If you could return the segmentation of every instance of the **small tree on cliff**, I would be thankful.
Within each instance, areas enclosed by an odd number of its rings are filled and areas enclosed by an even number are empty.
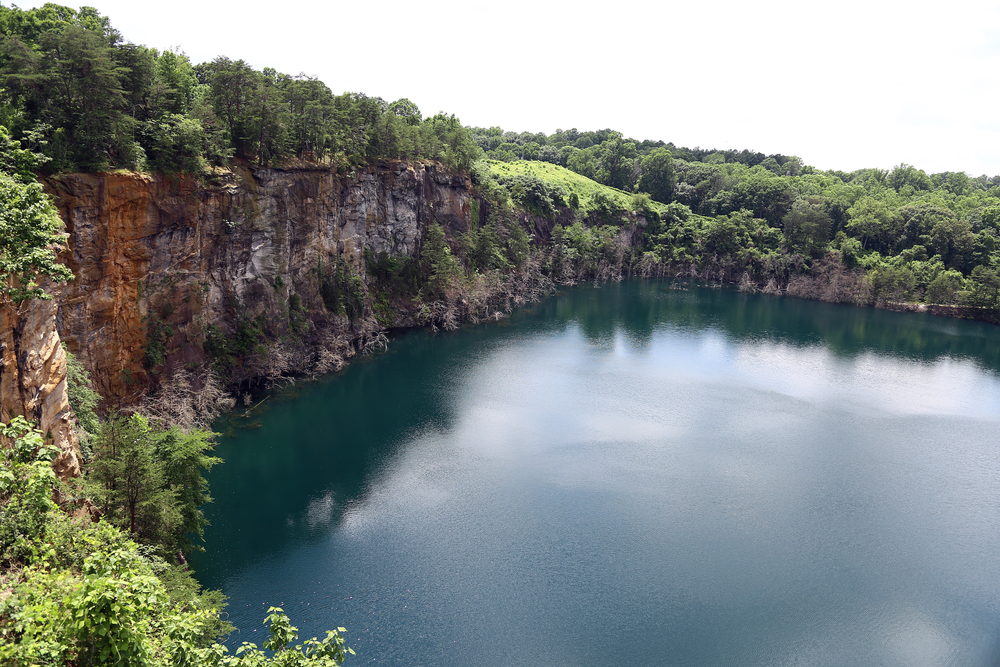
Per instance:
[[[424,238],[421,253],[422,273],[428,277],[428,286],[434,297],[443,294],[459,274],[460,269],[457,260],[452,254],[444,232],[440,225],[435,222],[429,226]]]
[[[44,277],[57,281],[71,280],[73,276],[70,270],[56,261],[56,248],[63,243],[62,224],[57,212],[40,184],[29,180],[30,169],[36,164],[38,156],[20,148],[19,142],[10,139],[5,128],[0,126],[0,220],[0,296],[3,302],[15,305],[32,298],[49,298],[35,280]]]

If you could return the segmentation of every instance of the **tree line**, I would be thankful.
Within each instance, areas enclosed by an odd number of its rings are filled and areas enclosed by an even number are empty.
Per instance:
[[[795,156],[768,155],[750,151],[690,149],[660,142],[632,140],[613,130],[586,132],[556,130],[555,134],[506,132],[495,128],[472,128],[473,136],[488,159],[506,163],[535,160],[554,164],[626,193],[642,194],[670,207],[648,216],[640,263],[661,273],[683,273],[737,282],[743,277],[763,284],[788,285],[794,277],[813,273],[816,264],[828,271],[832,261],[841,271],[865,273],[863,294],[843,294],[843,299],[861,304],[912,301],[942,304],[961,304],[993,310],[1000,309],[1000,176],[971,177],[963,172],[929,173],[902,163],[890,170],[820,171]],[[507,183],[515,200],[521,195]],[[520,190],[539,190],[538,184]]]
[[[258,71],[243,61],[220,57],[194,66],[183,52],[162,51],[125,41],[109,20],[91,8],[74,9],[50,3],[32,10],[0,6],[0,121],[14,138],[47,156],[47,171],[95,171],[116,168],[140,170],[199,172],[235,157],[265,165],[293,158],[347,165],[380,158],[433,159],[458,169],[467,169],[479,151],[470,134],[455,117],[441,113],[424,118],[417,106],[405,98],[391,103],[355,92],[335,95],[321,80],[303,74],[287,75],[268,68]]]

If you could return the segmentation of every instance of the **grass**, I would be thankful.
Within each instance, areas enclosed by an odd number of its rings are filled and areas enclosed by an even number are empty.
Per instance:
[[[618,203],[625,210],[633,210],[632,199],[634,194],[603,185],[563,167],[546,162],[523,160],[508,162],[485,160],[491,171],[498,176],[531,175],[549,183],[561,186],[567,192],[567,200],[574,192],[580,199],[580,213],[585,214],[591,209],[590,203],[596,193],[601,192]],[[652,208],[660,212],[665,206],[657,202],[652,202]]]

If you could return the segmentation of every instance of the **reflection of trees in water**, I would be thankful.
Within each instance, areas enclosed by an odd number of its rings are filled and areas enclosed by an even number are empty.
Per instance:
[[[506,331],[530,337],[534,326],[551,333],[577,326],[590,344],[610,348],[618,335],[638,354],[648,350],[657,330],[719,331],[736,342],[748,340],[798,345],[824,345],[837,355],[849,357],[870,352],[902,355],[928,361],[947,356],[970,358],[993,373],[1000,372],[1000,327],[983,323],[762,295],[743,294],[736,291],[639,280],[593,287],[579,286],[517,313],[511,321],[432,336],[418,332],[390,346],[387,353],[367,361],[357,359],[345,373],[323,385],[306,385],[300,395],[282,404],[277,397],[266,402],[259,428],[239,431],[238,452],[227,442],[220,453],[227,462],[213,470],[210,479],[215,503],[205,511],[213,523],[205,533],[209,555],[196,560],[220,559],[229,573],[264,554],[277,552],[289,543],[317,539],[339,521],[348,504],[361,500],[380,469],[416,429],[448,430],[457,418],[454,397],[448,387],[457,385],[454,374],[508,338]],[[284,526],[285,537],[274,539],[275,526]]]
[[[665,326],[699,330],[713,327],[736,339],[770,340],[795,345],[825,345],[835,354],[848,357],[869,352],[901,355],[926,361],[952,356],[972,359],[985,369],[1000,373],[1000,328],[994,325],[922,314],[902,313],[784,297],[740,293],[730,288],[717,289],[657,281],[636,281],[602,286],[598,289],[587,286],[577,288],[546,304],[552,318],[576,321],[590,342],[598,344],[612,339],[621,332],[637,350],[647,350],[655,330]]]

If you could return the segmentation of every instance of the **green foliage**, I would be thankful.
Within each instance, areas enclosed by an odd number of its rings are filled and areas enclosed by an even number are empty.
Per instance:
[[[173,328],[154,315],[150,315],[147,335],[147,341],[144,351],[143,364],[145,368],[152,370],[163,364],[166,359],[167,344],[173,335]]]
[[[634,163],[637,156],[637,151],[635,143],[624,139],[620,133],[615,133],[615,136],[601,145],[596,180],[613,188],[624,190],[631,190],[633,185]]]
[[[154,570],[166,593],[171,607],[180,612],[199,612],[207,615],[199,634],[192,635],[191,640],[196,646],[207,647],[215,641],[230,634],[235,628],[229,621],[223,620],[219,613],[227,606],[227,597],[219,590],[204,590],[194,575],[193,571],[185,565],[172,565],[165,562],[159,563],[153,562]]]
[[[618,248],[616,242],[619,229],[613,226],[586,227],[578,221],[564,228],[560,225],[555,226],[552,233],[552,249],[549,259],[549,271],[558,280],[575,280],[597,274],[602,267],[620,264],[620,259],[617,255]]]
[[[484,273],[490,270],[503,270],[509,268],[511,264],[500,242],[495,220],[490,220],[481,225],[475,226],[459,238],[459,246],[471,272]]]
[[[142,130],[148,167],[160,172],[179,172],[202,173],[208,164],[205,158],[208,138],[200,121],[182,114],[165,114],[160,117],[145,124]]]
[[[939,273],[930,283],[927,288],[925,295],[925,302],[933,304],[951,304],[956,302],[961,291],[964,285],[964,281],[961,273],[954,270],[947,270]]]
[[[179,527],[167,541],[160,544],[167,548],[187,552],[203,549],[191,541],[190,536],[202,537],[207,522],[201,507],[211,501],[208,482],[203,475],[222,460],[210,455],[217,434],[197,428],[187,432],[174,425],[165,430],[154,432],[153,445],[155,456],[163,471],[164,486],[172,491],[172,501],[180,518]]]
[[[566,207],[566,191],[557,184],[551,183],[531,174],[515,174],[509,176],[505,175],[498,178],[500,184],[508,190],[513,201],[523,206],[533,213],[549,218],[555,217],[559,209]]]
[[[633,195],[600,184],[589,178],[557,165],[541,162],[517,161],[508,163],[488,161],[483,166],[495,177],[497,185],[510,196],[509,190],[501,184],[514,182],[517,176],[528,176],[543,181],[549,191],[558,192],[563,198],[562,206],[569,206],[585,217],[605,202],[613,202],[609,207],[617,211],[623,211],[630,208]],[[478,187],[482,187],[488,191],[495,187],[487,183],[483,183],[484,177],[474,180]],[[652,209],[658,211],[662,210],[662,204],[653,201]]]
[[[246,316],[241,307],[236,307],[237,314],[233,333],[228,333],[214,323],[206,326],[203,347],[206,354],[212,361],[214,369],[221,372],[240,364],[245,360],[261,351],[264,339],[265,314],[252,318]]]
[[[89,442],[99,429],[99,419],[96,411],[102,397],[93,389],[90,375],[81,362],[63,345],[67,359],[67,394],[70,405],[81,429],[80,438],[81,452],[85,461],[91,457],[92,453]]]
[[[33,540],[44,538],[47,528],[49,512],[55,508],[51,493],[56,480],[51,465],[56,453],[55,448],[45,444],[41,433],[32,427],[23,417],[17,416],[7,425],[0,424],[0,538],[0,563],[23,562],[34,552]]]
[[[221,593],[210,600],[197,592],[197,583],[173,569],[166,577],[163,562],[149,554],[108,523],[80,524],[54,512],[44,548],[22,572],[12,589],[0,602],[0,663],[7,665],[125,665],[145,667],[208,666],[252,667],[271,665],[339,666],[351,651],[342,639],[343,627],[327,633],[325,640],[312,639],[292,648],[298,632],[280,608],[271,608],[266,622],[272,629],[264,651],[246,642],[232,655],[216,639],[230,627],[219,620]]]
[[[791,208],[782,220],[783,232],[789,249],[807,256],[818,257],[823,254],[830,239],[832,220],[830,216],[826,211],[822,199],[817,196],[810,196],[796,199]]]
[[[320,293],[327,311],[337,315],[344,315],[352,322],[362,317],[364,313],[366,292],[364,282],[349,263],[338,260],[331,265],[327,266],[321,261],[317,269],[320,283]]]
[[[378,289],[391,295],[396,296],[415,294],[419,289],[423,280],[419,261],[414,258],[404,255],[393,255],[385,251],[376,253],[369,248],[364,248],[363,255],[367,276],[373,281]]]
[[[270,607],[264,624],[269,626],[269,638],[264,643],[263,648],[273,653],[273,665],[294,666],[320,665],[334,667],[341,665],[348,655],[355,655],[354,651],[346,645],[342,635],[346,630],[341,627],[328,631],[324,640],[318,640],[314,637],[292,648],[290,645],[298,638],[298,628],[292,625],[281,607]],[[225,661],[226,665],[250,666],[269,663],[265,655],[253,644],[244,641],[237,651],[237,661]]]
[[[997,269],[978,265],[972,272],[969,278],[969,293],[967,297],[967,303],[972,306],[994,310],[1000,310],[1000,273]]]
[[[506,264],[520,270],[528,259],[530,248],[530,239],[526,230],[515,221],[505,226],[506,237],[504,240],[504,258]]]
[[[35,181],[35,171],[50,159],[45,156],[27,149],[21,149],[21,142],[12,140],[6,127],[0,124],[0,171],[5,172],[21,182],[28,183]],[[31,131],[26,134],[29,141],[36,142],[40,140],[39,133],[35,131]]]
[[[427,277],[427,286],[432,296],[441,296],[460,275],[460,268],[456,259],[453,255],[443,230],[438,223],[432,223],[428,228],[423,240],[420,257],[423,274]]]
[[[672,156],[669,150],[665,148],[656,148],[642,159],[642,175],[639,180],[638,187],[641,191],[647,192],[656,200],[665,204],[672,200],[676,182]]]
[[[154,667],[213,665],[243,667],[272,665],[337,666],[353,651],[344,644],[342,627],[328,633],[322,642],[314,638],[292,648],[298,632],[281,609],[271,608],[266,622],[272,629],[264,651],[246,642],[231,656],[225,646],[214,642],[233,628],[218,616],[226,601],[220,591],[203,591],[190,572],[168,564],[107,521],[72,520],[57,509],[51,498],[56,481],[51,465],[54,448],[45,446],[40,432],[19,416],[0,429],[0,524],[0,564],[17,566],[4,570],[0,602],[0,665],[128,665]],[[174,487],[191,486],[196,503],[205,501],[203,481],[191,475],[194,468],[206,467],[207,434],[184,434],[172,430],[155,434],[160,440],[154,444],[163,463],[162,477]],[[113,434],[101,429],[101,447],[114,446],[121,456],[131,457],[131,441],[148,440],[151,430],[141,417],[111,417]],[[112,484],[125,496],[132,479],[127,473]]]
[[[869,274],[872,286],[873,296],[877,303],[903,302],[909,298],[915,285],[915,279],[912,271],[908,268],[884,264]]]
[[[137,539],[152,545],[170,541],[181,527],[181,517],[174,501],[174,493],[167,483],[163,466],[156,456],[153,429],[145,418],[139,415],[125,416],[111,413],[102,425],[93,441],[94,457],[86,468],[87,480],[93,498],[106,520],[132,534]]]
[[[300,295],[296,293],[291,293],[288,300],[289,328],[294,333],[300,333],[304,331],[306,327],[306,310]]]
[[[210,501],[207,482],[201,474],[221,460],[209,455],[215,434],[196,429],[187,434],[176,427],[159,431],[139,414],[127,416],[112,413],[101,425],[93,441],[94,457],[86,468],[88,486],[105,519],[133,535],[138,540],[158,547],[169,553],[195,549],[188,536],[193,534],[200,537],[206,522],[200,506]]]
[[[597,191],[592,197],[589,205],[590,209],[591,217],[600,222],[611,223],[617,222],[625,209],[621,205],[618,199],[603,191]]]
[[[172,571],[162,562],[108,523],[79,523],[54,510],[48,516],[48,529],[43,537],[33,537],[34,553],[14,581],[8,594],[0,603],[0,663],[7,665],[143,665],[152,666],[217,664],[216,656],[224,656],[226,648],[212,642],[229,626],[217,617],[224,603],[220,594],[205,596],[189,575],[180,575],[191,595],[178,592],[175,574],[165,578],[171,585],[167,587],[157,575]]]
[[[0,172],[0,297],[17,303],[34,298],[45,299],[49,298],[36,281],[42,277],[57,281],[71,280],[73,276],[71,270],[57,262],[55,248],[63,243],[62,224],[56,211],[38,183],[26,183],[6,173]]]

